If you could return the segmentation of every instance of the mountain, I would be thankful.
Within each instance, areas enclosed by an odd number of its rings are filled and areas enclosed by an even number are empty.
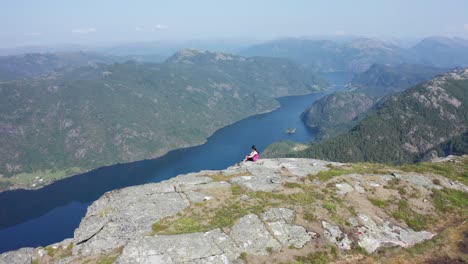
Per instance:
[[[399,64],[404,62],[404,58],[405,50],[392,44],[373,39],[363,38],[356,38],[349,41],[315,40],[292,38],[287,39],[277,40],[252,46],[241,51],[241,55],[254,56],[262,56],[288,58],[305,66],[309,67],[315,71],[324,72],[337,72],[341,71],[348,72],[361,72],[366,70],[373,64],[378,63]]]
[[[417,62],[438,67],[468,67],[468,40],[460,38],[436,37],[430,37],[423,40],[410,49],[409,52]]]
[[[379,105],[377,110],[370,113],[348,132],[318,143],[312,143],[307,149],[288,154],[292,156],[321,158],[338,161],[362,161],[392,163],[403,163],[414,162],[422,159],[429,153],[441,146],[450,146],[459,153],[467,153],[465,137],[461,136],[468,131],[468,69],[458,69],[411,88],[399,94],[389,97],[383,104]],[[453,142],[461,145],[453,146]]]
[[[441,68],[423,65],[421,64],[408,64],[392,65],[374,64],[365,72],[357,74],[351,81],[349,85],[349,90],[359,92],[376,97],[382,97],[393,93],[402,91],[410,87],[432,78],[439,74],[450,71],[448,68]]]
[[[338,92],[328,95],[318,100],[309,108],[303,113],[302,117],[307,126],[319,132],[318,139],[328,138],[347,131],[356,125],[374,105],[382,100],[386,96],[390,94],[402,91],[410,87],[432,78],[441,73],[449,71],[444,69],[421,65],[416,65],[404,64],[396,66],[374,64],[368,70],[363,73],[357,74],[348,85],[347,91]]]
[[[467,178],[463,177],[468,165],[468,157],[453,157],[445,160],[408,166],[396,167],[380,164],[348,164],[309,159],[261,159],[256,162],[244,162],[222,170],[200,172],[181,175],[162,182],[129,187],[108,192],[90,205],[72,237],[51,245],[20,249],[0,254],[0,263],[16,264],[33,263],[116,263],[123,264],[146,263],[357,263],[373,263],[382,259],[387,263],[426,263],[463,263],[466,258],[466,209],[468,205]]]
[[[326,96],[318,100],[302,113],[302,118],[305,124],[313,130],[318,131],[317,139],[321,139],[328,138],[347,131],[355,125],[361,115],[367,111],[376,103],[376,99],[363,93],[357,92],[343,91],[345,92],[336,92]]]
[[[464,67],[468,66],[468,40],[460,38],[436,37],[430,37],[422,40],[411,48],[403,48],[395,44],[391,41],[382,41],[374,39],[364,38],[355,38],[348,40],[321,40],[301,38],[292,38],[276,40],[260,44],[254,45],[242,50],[239,54],[250,56],[263,56],[287,58],[319,72],[365,72],[372,64],[389,64],[393,65],[404,64],[421,64],[429,66],[444,68]]]
[[[151,64],[129,62],[109,65],[101,64],[65,72],[60,72],[38,78],[0,82],[0,160],[0,181],[5,187],[37,187],[53,180],[106,165],[157,157],[172,149],[200,144],[217,129],[254,114],[271,110],[279,105],[273,98],[282,96],[303,94],[322,91],[326,86],[326,82],[298,66],[284,59],[258,58],[248,58],[220,53],[213,53],[190,50],[182,50],[162,64]]]
[[[113,56],[108,56],[97,53],[87,52],[64,52],[62,53],[32,53],[17,55],[4,56],[0,57],[0,80],[11,80],[37,77],[41,75],[50,75],[59,71],[69,71],[80,67],[91,66],[97,66],[97,64],[111,64],[117,62],[122,62],[127,59]]]

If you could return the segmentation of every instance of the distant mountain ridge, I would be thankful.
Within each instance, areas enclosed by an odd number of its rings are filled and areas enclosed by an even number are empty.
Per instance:
[[[418,64],[423,64],[436,67],[450,68],[468,66],[468,40],[456,38],[432,37],[424,39],[419,43],[408,49],[397,46],[389,42],[366,38],[356,38],[346,41],[318,40],[295,38],[276,40],[252,46],[241,51],[240,54],[250,56],[263,56],[287,58],[319,72],[361,72],[366,71],[372,64],[389,64],[396,65],[405,63]]]
[[[0,56],[0,80],[9,80],[38,77],[42,75],[50,75],[59,71],[69,71],[77,68],[90,66],[95,67],[99,64],[110,64],[124,61],[127,59],[122,57],[108,56],[102,54],[91,52],[65,52],[61,53],[31,53],[19,55]]]
[[[0,82],[0,146],[0,172],[4,177],[0,178],[4,189],[11,185],[26,187],[37,186],[58,178],[106,165],[155,157],[159,156],[172,149],[200,144],[217,129],[254,114],[271,110],[278,106],[275,97],[323,91],[327,83],[315,75],[284,59],[258,58],[243,58],[236,56],[236,60],[223,60],[217,63],[210,61],[214,57],[234,57],[229,54],[198,52],[197,60],[190,64],[169,60],[165,63],[153,64],[130,62],[107,65],[99,64],[37,78]],[[37,182],[35,176],[45,178],[41,183]]]

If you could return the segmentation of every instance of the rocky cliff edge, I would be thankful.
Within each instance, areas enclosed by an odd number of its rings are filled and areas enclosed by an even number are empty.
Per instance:
[[[382,262],[404,261],[415,263],[445,258],[451,261],[466,261],[467,238],[462,236],[468,229],[465,222],[467,203],[466,170],[468,160],[467,156],[449,158],[430,163],[400,167],[390,167],[374,164],[348,164],[309,159],[263,159],[256,162],[244,162],[220,171],[204,171],[179,176],[163,182],[125,188],[108,192],[91,205],[72,238],[43,248],[25,248],[0,255],[0,263],[238,263],[314,263],[318,260],[346,263],[353,263],[357,261]]]

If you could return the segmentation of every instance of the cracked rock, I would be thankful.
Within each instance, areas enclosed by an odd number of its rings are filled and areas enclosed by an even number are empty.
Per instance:
[[[273,234],[283,246],[293,246],[296,248],[302,248],[305,244],[311,240],[311,236],[307,232],[304,227],[297,225],[288,224],[283,221],[274,222],[268,223],[270,229]]]
[[[73,248],[74,256],[80,251],[84,256],[108,252],[115,248],[126,244],[129,240],[146,234],[151,231],[152,224],[165,217],[174,215],[190,205],[184,194],[175,192],[171,184],[163,183],[156,183],[126,188],[106,193],[89,207],[86,215],[74,233],[74,240],[76,244]]]
[[[268,255],[266,248],[270,248],[276,251],[281,248],[281,244],[277,240],[273,238],[257,215],[253,214],[249,214],[241,218],[237,224],[233,226],[232,230],[230,235],[239,247],[241,252],[245,252],[249,254],[258,255]]]
[[[338,226],[336,226],[332,225],[325,221],[322,221],[322,225],[324,229],[324,236],[331,242],[337,245],[340,249],[345,250],[350,250],[352,241],[348,238],[348,235],[342,232]]]
[[[409,228],[406,229],[392,224],[387,221],[383,221],[379,218],[375,216],[376,219],[383,224],[378,224],[369,216],[363,213],[358,214],[360,220],[364,225],[358,228],[358,244],[368,252],[371,253],[381,247],[397,246],[408,247],[425,240],[432,238],[435,234],[425,231],[417,232]]]
[[[154,236],[147,236],[129,243],[124,249],[121,256],[117,259],[116,263],[121,264],[127,264],[139,263],[143,264],[162,263],[185,263],[183,262],[193,263],[198,261],[198,263],[221,263],[216,260],[227,259],[227,257],[221,249],[217,245],[209,234],[205,233],[192,233],[190,234]],[[201,262],[201,260],[206,260]]]
[[[283,220],[289,223],[293,221],[294,219],[294,211],[290,209],[286,208],[271,208],[262,214],[262,220],[271,222]]]

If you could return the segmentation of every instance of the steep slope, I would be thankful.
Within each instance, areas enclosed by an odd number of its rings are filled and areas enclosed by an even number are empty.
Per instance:
[[[412,86],[428,80],[441,73],[448,70],[421,65],[414,65],[404,64],[396,66],[373,64],[366,72],[358,74],[353,78],[346,91],[333,93],[317,101],[303,113],[303,119],[307,126],[319,131],[318,138],[321,139],[328,138],[346,132],[357,124],[365,115],[365,113],[384,97],[393,93],[402,91]]]
[[[319,143],[312,143],[307,149],[288,154],[292,156],[321,158],[338,161],[371,161],[389,163],[403,163],[417,161],[433,148],[465,133],[468,128],[468,69],[459,69],[437,77],[423,84],[416,86],[386,100],[377,111],[371,113],[361,121],[349,132]]]
[[[241,54],[249,56],[263,56],[287,58],[301,64],[309,67],[315,71],[326,72],[337,72],[341,71],[348,72],[361,72],[367,70],[372,64],[381,63],[399,64],[404,62],[404,50],[389,43],[385,43],[377,40],[364,38],[359,38],[346,42],[340,42],[328,40],[320,40],[298,39],[290,38],[252,46],[242,51]]]
[[[302,118],[306,125],[312,129],[318,132],[317,139],[325,139],[347,131],[355,125],[359,120],[361,114],[367,111],[376,103],[377,99],[364,93],[356,92],[345,91],[341,92],[337,92],[326,96],[317,101],[302,113]]]
[[[39,186],[52,180],[105,165],[157,157],[172,149],[199,144],[217,129],[254,114],[271,110],[278,106],[275,97],[321,91],[323,82],[297,66],[283,59],[272,59],[236,57],[232,60],[215,63],[203,61],[214,56],[227,57],[231,55],[197,52],[192,64],[180,63],[172,60],[161,64],[148,64],[128,63],[81,68],[74,71],[32,80],[20,80],[0,83],[0,146],[0,174],[4,176],[0,181],[6,185],[14,183],[16,187]]]
[[[449,263],[462,263],[468,259],[464,251],[464,234],[468,229],[465,216],[468,203],[468,190],[464,174],[468,168],[468,157],[453,157],[433,163],[421,163],[416,166],[392,167],[379,164],[348,164],[306,159],[261,159],[256,162],[244,162],[219,171],[204,171],[182,175],[163,182],[130,187],[109,192],[90,205],[73,237],[46,247],[26,248],[1,254],[0,263],[115,263],[123,264],[130,263],[318,263],[336,262],[341,263],[374,263],[384,259],[390,263],[439,263],[440,258]]]

